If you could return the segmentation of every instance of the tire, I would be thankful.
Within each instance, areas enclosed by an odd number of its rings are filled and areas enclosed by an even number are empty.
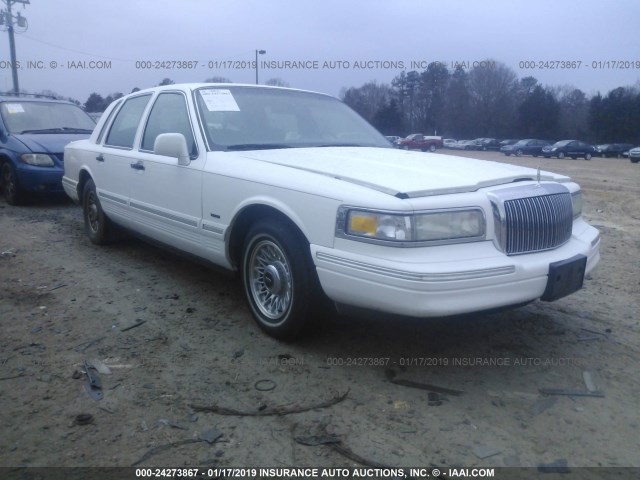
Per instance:
[[[565,157],[565,153],[563,152],[559,152],[557,156],[558,159],[564,159]]]
[[[640,159],[631,159],[630,157],[630,162],[633,163],[638,163],[640,160]]]
[[[83,214],[85,226],[85,230],[91,242],[97,245],[109,244],[113,237],[113,226],[111,222],[105,214],[101,206],[97,193],[95,184],[93,180],[89,178],[84,187],[82,197],[82,202]]]
[[[521,149],[518,149],[516,152],[516,156],[519,157],[521,157],[523,153]]]
[[[17,206],[23,203],[24,195],[18,183],[13,166],[8,161],[2,166],[1,177],[1,181],[3,189],[4,198],[9,205]]]
[[[242,280],[246,297],[254,318],[261,329],[271,336],[283,340],[291,340],[300,334],[310,323],[309,319],[317,303],[319,284],[311,258],[308,242],[297,232],[283,221],[271,218],[260,221],[251,228],[246,235],[242,252]]]
[[[585,160],[591,160],[592,156],[591,153],[586,153],[584,156]]]
[[[436,150],[436,146],[432,144],[432,145],[429,146],[429,151],[431,152],[435,152]]]
[[[504,155],[508,157],[511,155],[510,153],[506,153],[505,151]]]

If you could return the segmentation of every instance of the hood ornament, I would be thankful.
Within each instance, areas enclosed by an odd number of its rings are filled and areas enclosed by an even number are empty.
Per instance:
[[[536,178],[537,182],[537,187],[539,187],[541,186],[540,182],[541,178],[541,169],[539,165],[537,169],[537,174]]]

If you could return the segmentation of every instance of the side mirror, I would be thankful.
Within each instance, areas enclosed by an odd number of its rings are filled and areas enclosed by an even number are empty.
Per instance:
[[[185,136],[179,133],[165,133],[157,136],[154,143],[154,153],[161,155],[177,158],[178,160],[178,164],[185,166],[190,164],[190,159]]]

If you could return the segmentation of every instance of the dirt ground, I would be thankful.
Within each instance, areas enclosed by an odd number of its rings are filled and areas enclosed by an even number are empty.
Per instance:
[[[251,318],[237,280],[131,238],[107,247],[93,246],[84,233],[80,208],[64,199],[43,199],[25,207],[10,207],[0,199],[0,466],[18,466],[317,467],[357,467],[362,465],[464,467],[537,466],[563,460],[569,466],[640,466],[640,373],[640,166],[619,159],[563,160],[505,157],[497,153],[465,152],[461,155],[532,166],[570,175],[583,187],[586,219],[602,231],[601,262],[582,291],[553,303],[536,302],[515,310],[463,318],[416,321],[377,316],[328,318],[313,336],[293,344],[281,343],[262,334]],[[100,365],[104,399],[95,400],[85,391],[84,360]],[[584,374],[604,396],[543,396],[538,389],[553,388],[587,391]],[[406,385],[403,380],[432,385],[432,392]],[[200,411],[193,406],[211,406],[218,411]]]

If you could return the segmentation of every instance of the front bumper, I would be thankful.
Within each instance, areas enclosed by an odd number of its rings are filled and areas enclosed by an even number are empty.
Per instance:
[[[367,245],[347,240],[336,240],[335,249],[312,245],[311,250],[323,290],[335,302],[378,311],[414,317],[438,317],[469,313],[522,304],[543,297],[548,281],[549,265],[579,255],[587,256],[586,273],[592,271],[599,261],[599,232],[581,220],[577,220],[572,238],[566,244],[553,250],[524,255],[508,256],[498,251],[491,241],[420,248],[398,248]]]
[[[62,167],[56,166],[49,167],[35,166],[22,163],[16,168],[16,175],[19,186],[22,190],[33,192],[56,193],[63,192],[62,182],[62,178],[64,171]]]

